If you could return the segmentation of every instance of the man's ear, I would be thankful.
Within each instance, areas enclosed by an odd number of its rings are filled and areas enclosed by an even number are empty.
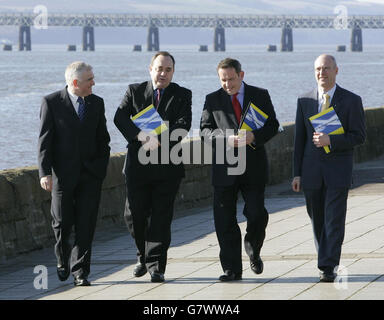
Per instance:
[[[78,87],[78,81],[79,80],[75,79],[73,81],[73,87],[76,88]]]

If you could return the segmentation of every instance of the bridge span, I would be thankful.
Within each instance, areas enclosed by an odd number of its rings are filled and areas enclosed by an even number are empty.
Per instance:
[[[346,29],[351,29],[350,51],[363,51],[362,29],[384,29],[384,16],[361,16],[353,15],[340,18],[336,16],[284,15],[247,15],[177,14],[170,15],[164,14],[65,14],[50,14],[45,17],[46,27],[67,26],[83,26],[83,50],[95,50],[94,27],[144,27],[148,28],[147,39],[147,51],[156,51],[160,50],[159,28],[172,27],[205,28],[214,28],[213,47],[214,51],[225,51],[225,28],[278,28],[282,29],[280,51],[293,51],[293,29],[297,28]],[[31,50],[31,27],[41,23],[42,17],[37,14],[13,13],[1,13],[0,18],[0,26],[19,26],[19,50]]]

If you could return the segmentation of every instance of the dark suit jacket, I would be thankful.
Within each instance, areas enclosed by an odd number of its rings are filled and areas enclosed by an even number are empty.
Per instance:
[[[114,122],[116,126],[128,142],[126,159],[123,171],[127,178],[136,179],[149,179],[158,178],[163,179],[171,177],[184,177],[184,167],[182,163],[176,165],[171,162],[167,164],[153,164],[142,165],[138,159],[138,153],[143,143],[137,140],[137,136],[140,130],[132,121],[130,118],[153,103],[154,92],[151,81],[129,85],[122,102],[117,110],[114,118]],[[181,87],[175,83],[170,83],[170,85],[164,90],[157,109],[159,114],[164,121],[169,121],[169,136],[175,129],[184,129],[187,134],[191,126],[192,114],[191,110],[192,98],[192,92],[185,88]],[[170,150],[178,142],[169,142]],[[160,156],[162,151],[161,146],[158,150]],[[160,143],[162,138],[158,137]]]
[[[41,105],[40,116],[41,121],[38,145],[38,156],[39,174],[40,178],[49,175],[53,175],[53,181],[63,186],[75,186],[82,170],[86,170],[93,175],[101,180],[105,178],[110,153],[110,149],[109,145],[110,137],[107,130],[103,99],[93,94],[85,98],[86,110],[83,122],[80,121],[71,101],[66,88],[44,97]]]
[[[340,87],[337,85],[334,95],[330,104],[334,109],[339,118],[344,129],[345,133],[341,135],[330,135],[331,147],[331,152],[326,154],[323,148],[318,148],[313,144],[312,139],[314,130],[308,118],[318,113],[318,95],[316,89],[298,98],[296,118],[294,153],[294,176],[301,176],[301,183],[303,188],[317,188],[321,186],[322,182],[331,187],[349,187],[352,179],[353,155],[353,149],[355,146],[363,143],[366,135],[365,128],[365,118],[361,98],[357,95]]]
[[[268,91],[264,89],[248,85],[244,82],[244,99],[242,112],[244,113],[247,105],[251,102],[269,116],[264,126],[258,130],[253,131],[255,138],[254,144],[255,150],[249,146],[246,147],[246,169],[245,173],[250,183],[263,185],[267,182],[268,176],[268,164],[264,144],[272,138],[277,133],[279,125],[275,113]],[[231,97],[221,88],[220,89],[207,95],[201,118],[200,127],[203,139],[219,139],[214,132],[220,130],[224,135],[226,129],[238,129],[238,125],[231,101]],[[212,181],[213,185],[230,185],[234,183],[236,176],[232,175],[228,175],[228,163],[220,164],[215,163],[215,154],[216,150],[215,143],[213,143],[213,154]]]

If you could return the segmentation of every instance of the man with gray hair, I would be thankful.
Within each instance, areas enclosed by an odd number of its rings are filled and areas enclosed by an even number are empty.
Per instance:
[[[323,53],[315,60],[314,67],[317,88],[298,98],[295,129],[294,156],[294,162],[292,186],[293,191],[298,192],[303,189],[306,201],[307,211],[312,223],[316,248],[318,252],[318,264],[321,282],[333,282],[336,277],[336,269],[340,262],[342,243],[344,238],[348,191],[352,183],[353,153],[354,147],[364,142],[366,135],[364,113],[361,97],[341,87],[336,84],[336,76],[339,70],[334,57]],[[321,112],[326,114],[334,111],[344,130],[343,134],[327,134],[322,130],[315,130],[309,119]]]
[[[40,113],[40,131],[38,145],[38,160],[40,183],[42,188],[51,193],[51,213],[53,220],[52,225],[56,240],[55,253],[57,260],[57,273],[60,280],[65,281],[72,272],[75,286],[89,286],[88,276],[90,272],[91,248],[95,229],[103,179],[105,178],[110,152],[109,142],[110,138],[107,130],[104,105],[103,99],[93,94],[94,76],[91,66],[83,62],[73,62],[66,68],[65,75],[67,86],[62,90],[43,97]],[[70,244],[70,235],[74,226],[75,235],[73,245]]]

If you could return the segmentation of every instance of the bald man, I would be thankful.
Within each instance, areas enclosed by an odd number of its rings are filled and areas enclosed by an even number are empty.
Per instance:
[[[337,274],[337,268],[340,262],[342,242],[344,238],[348,191],[352,183],[353,153],[354,147],[364,142],[366,134],[364,112],[361,98],[357,95],[340,87],[336,83],[336,77],[339,71],[335,58],[330,55],[322,54],[315,60],[314,67],[317,88],[310,92],[298,98],[297,107],[295,133],[293,174],[292,189],[296,192],[303,190],[305,195],[307,211],[312,223],[316,247],[318,255],[318,267],[320,271],[320,282],[333,282]],[[329,135],[319,132],[315,132],[309,120],[312,116],[330,107],[333,107],[344,129],[344,134],[336,135]],[[330,152],[326,154],[324,146],[329,146]]]

